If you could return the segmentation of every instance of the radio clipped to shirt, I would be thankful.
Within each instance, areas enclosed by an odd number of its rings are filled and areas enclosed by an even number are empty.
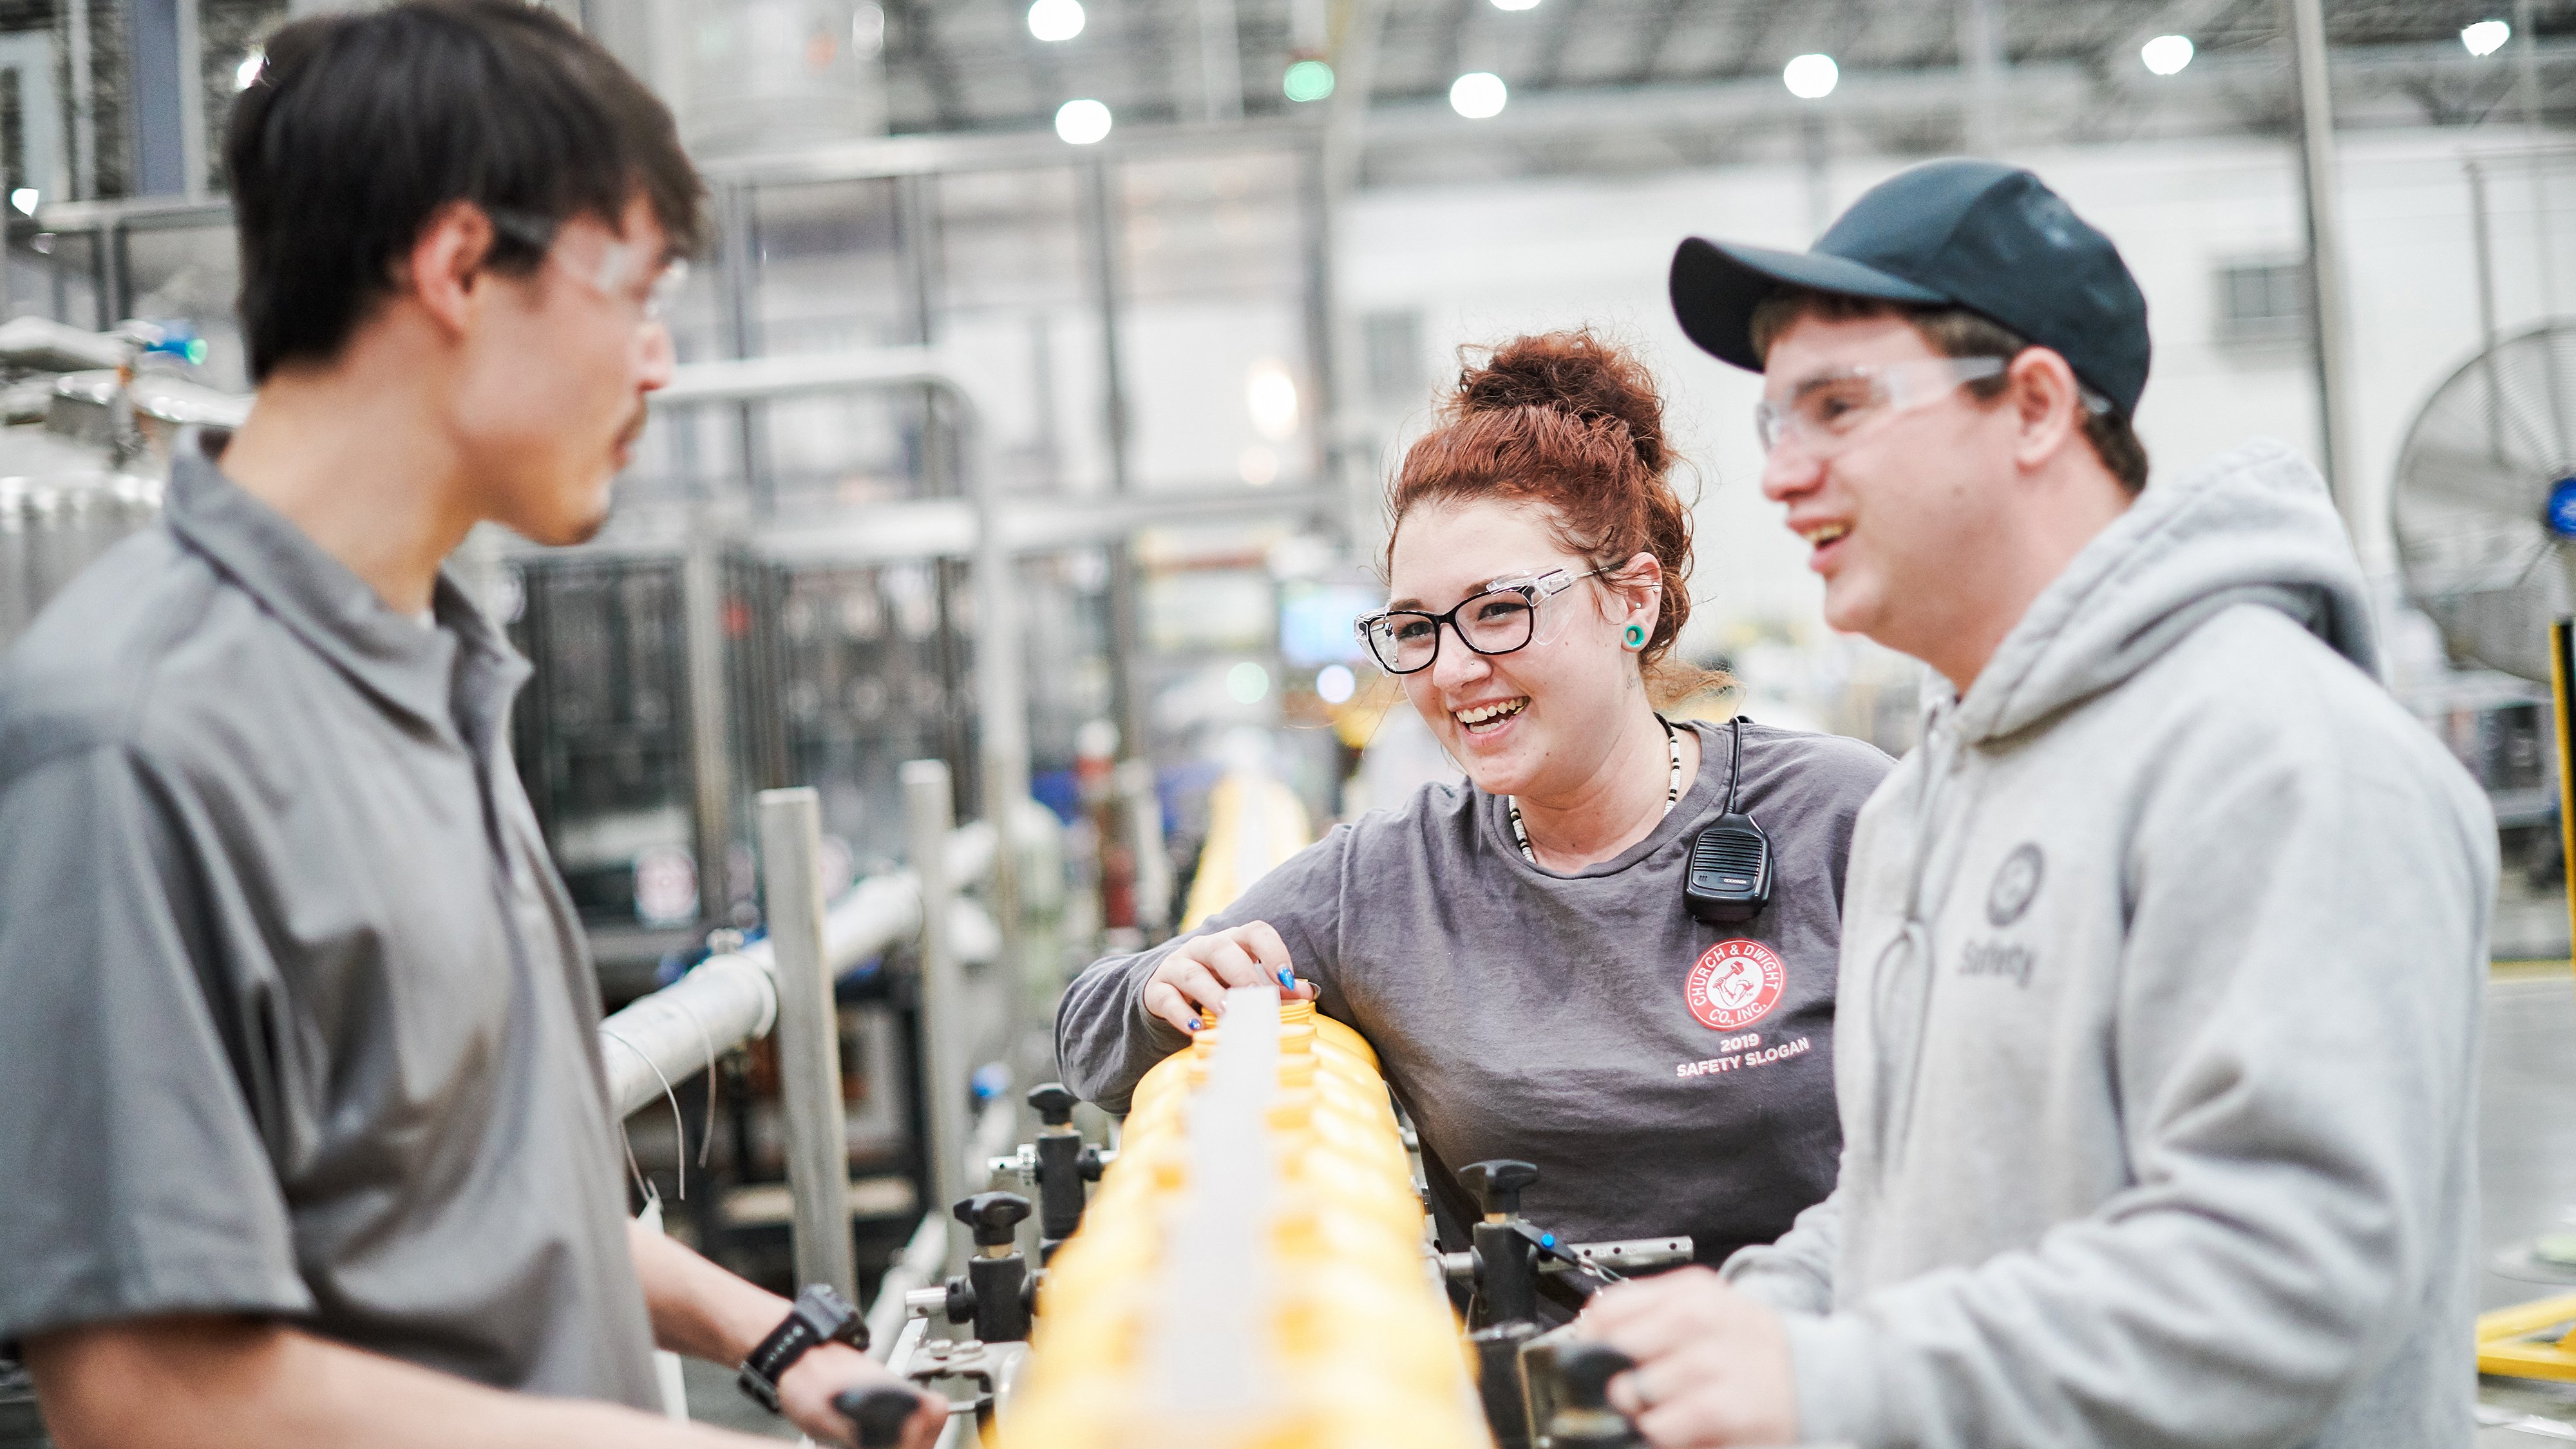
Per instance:
[[[1730,775],[1724,811],[1719,819],[1696,834],[1690,849],[1684,879],[1686,908],[1693,919],[1712,924],[1737,924],[1751,919],[1770,904],[1773,886],[1771,848],[1767,835],[1754,819],[1738,809],[1744,715],[1731,720],[1732,733]]]

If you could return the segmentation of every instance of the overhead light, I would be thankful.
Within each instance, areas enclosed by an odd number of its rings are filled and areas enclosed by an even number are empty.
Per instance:
[[[2511,37],[2511,26],[2503,19],[2488,19],[2468,25],[2459,32],[2462,43],[2471,55],[2481,57],[2493,54],[2504,46]]]
[[[34,216],[40,201],[40,194],[36,188],[22,187],[13,190],[10,194],[10,202],[21,213],[30,216]]]
[[[257,81],[266,59],[263,47],[253,46],[237,66],[234,74],[235,92],[245,91]]]
[[[1026,22],[1031,35],[1042,42],[1063,42],[1078,36],[1085,27],[1086,15],[1080,0],[1034,0],[1027,11]]]
[[[1305,103],[1329,98],[1334,92],[1336,77],[1330,65],[1321,59],[1299,60],[1288,67],[1283,77],[1282,88],[1286,98],[1292,102]]]
[[[1247,705],[1257,704],[1267,697],[1270,691],[1271,681],[1269,673],[1260,663],[1242,660],[1227,671],[1225,686],[1230,697],[1239,703]]]
[[[1340,664],[1329,664],[1318,671],[1315,681],[1315,692],[1326,704],[1340,704],[1348,701],[1356,691],[1356,678],[1350,669]]]
[[[1299,399],[1296,383],[1284,365],[1276,360],[1264,359],[1253,364],[1247,372],[1246,395],[1248,412],[1257,434],[1271,442],[1283,442],[1295,434],[1299,419]]]
[[[2193,59],[2195,49],[2190,39],[2182,35],[2168,34],[2151,38],[2141,47],[2140,56],[2147,69],[2158,76],[2171,76],[2183,70]]]
[[[1479,120],[1493,117],[1505,109],[1508,99],[1507,86],[1496,74],[1480,71],[1461,75],[1453,83],[1449,95],[1451,106],[1462,117]]]
[[[1113,122],[1112,114],[1104,103],[1093,99],[1078,99],[1065,103],[1056,113],[1055,128],[1060,138],[1069,144],[1084,145],[1096,143],[1109,135]]]
[[[1782,76],[1787,89],[1797,98],[1809,100],[1821,99],[1831,94],[1838,84],[1839,74],[1837,65],[1829,55],[1810,53],[1794,57],[1785,65]]]
[[[1493,7],[1508,12],[1519,12],[1536,8],[1542,0],[1492,0]]]

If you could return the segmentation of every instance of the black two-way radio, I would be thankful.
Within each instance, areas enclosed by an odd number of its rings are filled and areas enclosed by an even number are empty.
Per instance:
[[[1692,918],[1711,924],[1735,924],[1749,920],[1769,905],[1772,889],[1771,843],[1757,822],[1737,809],[1742,760],[1742,731],[1747,718],[1739,715],[1731,722],[1732,736],[1729,784],[1722,818],[1697,833],[1690,850],[1685,875],[1685,904]]]

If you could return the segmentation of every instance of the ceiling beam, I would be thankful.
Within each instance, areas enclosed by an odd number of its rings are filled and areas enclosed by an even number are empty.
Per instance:
[[[1590,0],[1556,0],[1556,13],[1551,17],[1542,43],[1538,66],[1532,77],[1532,90],[1554,89],[1560,84],[1565,70],[1567,55]]]
[[[1640,29],[1638,53],[1628,75],[1631,83],[1642,84],[1650,80],[1663,57],[1665,49],[1684,9],[1693,0],[1662,0]]]
[[[1462,121],[1445,104],[1426,100],[1380,104],[1370,119],[1371,144],[1463,143],[1578,134],[1592,130],[1684,126],[1702,127],[1778,123],[1814,115],[1860,120],[1965,108],[1973,81],[1966,71],[1953,67],[1908,71],[1846,71],[1831,98],[1809,103],[1790,96],[1775,76],[1761,75],[1710,82],[1568,89],[1518,97],[1502,115],[1483,121]],[[2107,94],[2115,98],[2206,107],[2240,93],[2284,90],[2288,80],[2274,55],[2248,52],[2202,56],[2174,78],[2115,69],[2107,81],[2096,67],[2073,61],[2025,62],[2002,68],[1999,87],[2008,115],[2083,115]],[[2338,47],[2331,60],[2339,95],[2348,84],[2369,82],[2388,87],[2417,76],[2480,72],[2493,63],[2469,57],[2455,41]],[[2549,39],[2538,44],[2540,62],[2555,67],[2576,66],[2576,39]]]

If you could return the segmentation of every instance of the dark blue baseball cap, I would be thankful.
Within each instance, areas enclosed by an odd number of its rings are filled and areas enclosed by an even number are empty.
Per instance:
[[[2144,297],[2114,245],[2029,171],[1980,160],[1946,159],[1910,168],[1864,193],[1804,254],[1690,237],[1679,246],[1670,269],[1670,297],[1683,330],[1697,345],[1726,362],[1758,372],[1763,365],[1749,334],[1753,309],[1772,292],[1791,287],[1911,304],[1965,308],[2063,356],[2081,381],[2108,399],[2120,416],[2131,416],[2147,380],[2151,355]]]

